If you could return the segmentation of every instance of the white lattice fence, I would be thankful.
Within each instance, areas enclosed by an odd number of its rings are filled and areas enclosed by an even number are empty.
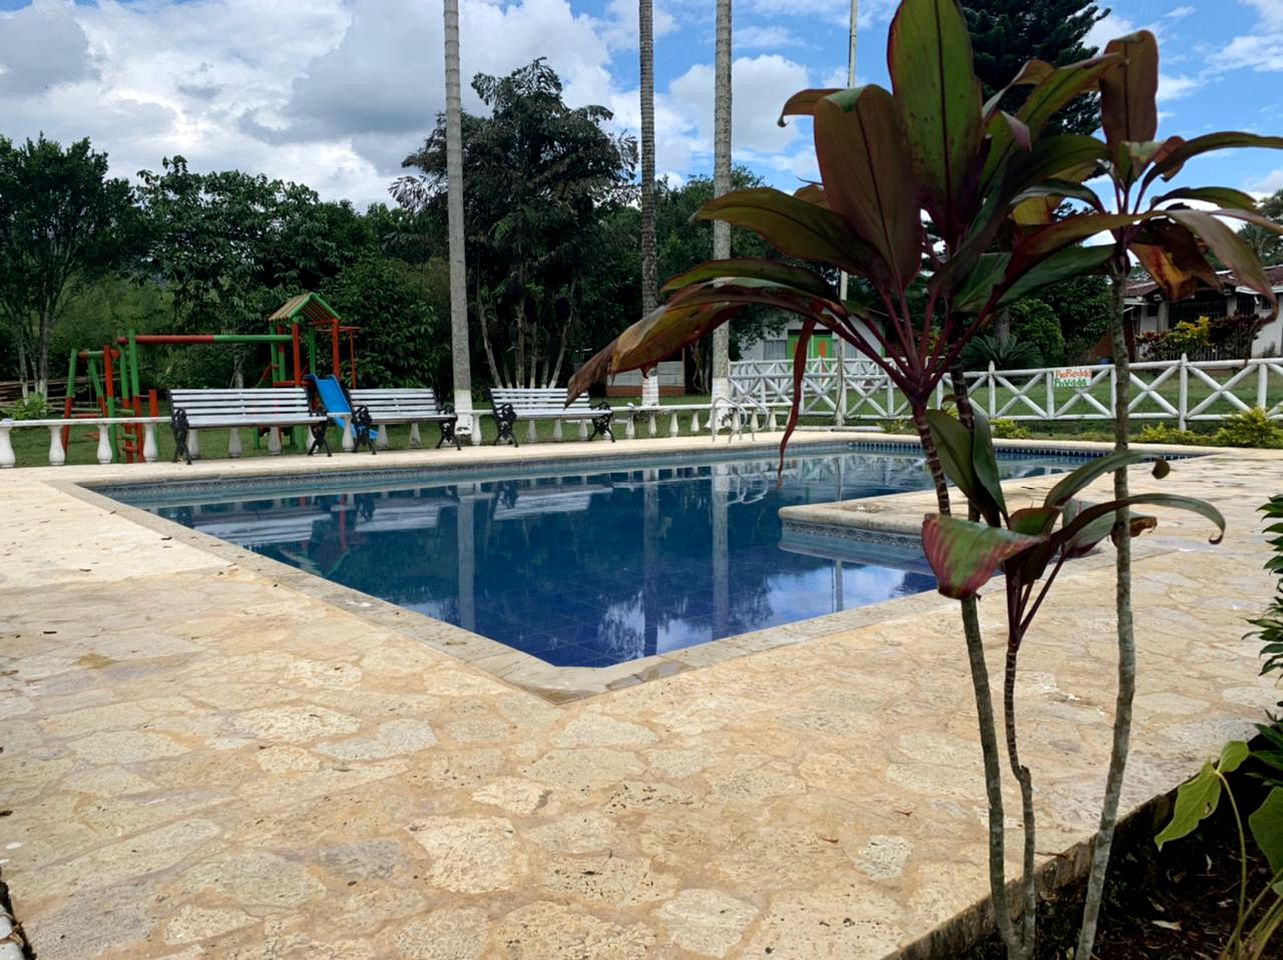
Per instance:
[[[1133,419],[1173,421],[1183,430],[1192,421],[1215,421],[1256,407],[1265,410],[1272,419],[1283,420],[1283,358],[1191,362],[1182,360],[1132,364],[1129,412]],[[971,396],[991,418],[1021,421],[1084,420],[1106,421],[1113,418],[1115,373],[1113,366],[1099,365],[1069,371],[1063,368],[1039,368],[1005,371],[991,370],[967,373]],[[836,359],[809,359],[803,379],[802,414],[810,417],[835,418],[840,406],[843,420],[868,422],[909,417],[908,402],[878,367],[868,360],[847,360],[840,381]],[[731,364],[732,395],[751,397],[769,406],[783,406],[792,403],[792,361],[750,361]]]

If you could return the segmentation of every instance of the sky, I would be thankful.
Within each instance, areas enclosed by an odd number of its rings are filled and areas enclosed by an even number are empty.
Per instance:
[[[307,184],[328,199],[350,198],[359,208],[383,200],[403,158],[422,141],[444,104],[441,6],[433,0],[0,0],[0,134],[16,140],[43,134],[64,143],[88,136],[121,177],[160,167],[162,158],[181,153],[194,170],[238,169]],[[1283,0],[1197,0],[1180,6],[1148,0],[1119,0],[1091,36],[1100,43],[1143,26],[1156,31],[1161,49],[1160,135],[1192,135],[1222,129],[1283,133]],[[779,107],[790,93],[808,86],[845,85],[849,4],[842,0],[737,0],[734,18],[734,157],[776,186],[789,190],[817,174],[807,124],[776,125]],[[541,55],[561,74],[569,104],[604,104],[619,131],[635,132],[639,122],[635,0],[460,0],[465,109],[481,108],[467,82],[476,72],[503,74]],[[712,170],[713,0],[655,0],[657,171],[677,181]],[[1283,188],[1283,152],[1255,150],[1214,154],[1189,164],[1179,182],[1236,186],[1261,195]],[[858,80],[886,84],[885,45],[892,0],[860,0]]]

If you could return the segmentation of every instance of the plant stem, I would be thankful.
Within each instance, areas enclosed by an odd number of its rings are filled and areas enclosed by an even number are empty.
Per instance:
[[[1229,801],[1237,830],[1239,844],[1240,866],[1240,877],[1238,907],[1238,923],[1226,948],[1227,952],[1237,944],[1242,947],[1242,932],[1247,920],[1248,861],[1246,837],[1241,816],[1232,790],[1226,777],[1218,770],[1217,775],[1221,782],[1222,788]]]
[[[996,727],[990,685],[976,598],[972,596],[959,601],[981,739],[987,798],[989,835],[988,850],[991,896],[997,928],[1006,947],[1009,960],[1024,960],[1029,954],[1015,931],[1011,918],[1005,878],[1005,838],[1004,807]],[[932,478],[940,514],[947,516],[951,513],[947,482],[926,419],[925,405],[914,405],[912,416]]]
[[[1127,507],[1117,511],[1115,528],[1116,550],[1116,619],[1118,652],[1117,687],[1112,747],[1098,834],[1095,839],[1082,922],[1075,957],[1079,960],[1090,960],[1095,937],[1129,749],[1136,670],[1135,638],[1131,594],[1131,540]],[[1115,377],[1115,451],[1126,451],[1129,444],[1130,364],[1125,327],[1125,289],[1128,272],[1127,249],[1120,243],[1115,257],[1111,289],[1112,308],[1111,339]],[[1128,470],[1124,467],[1114,472],[1114,497],[1121,500],[1129,496]]]
[[[1023,638],[1019,597],[1019,585],[1009,582],[1007,586],[1008,610],[1008,637],[1003,689],[1004,699],[1004,724],[1007,754],[1010,768],[1020,787],[1023,831],[1023,909],[1022,940],[1027,949],[1032,949],[1036,939],[1036,830],[1031,772],[1028,767],[1020,764],[1014,701],[1019,649]]]

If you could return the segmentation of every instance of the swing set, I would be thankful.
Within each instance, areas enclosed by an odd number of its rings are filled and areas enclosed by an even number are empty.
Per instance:
[[[259,379],[259,387],[303,387],[305,373],[319,371],[318,333],[329,334],[332,373],[342,381],[342,344],[346,337],[350,383],[355,389],[357,372],[355,335],[361,328],[346,324],[318,293],[305,293],[290,299],[267,318],[270,334],[137,334],[131,330],[97,350],[71,350],[63,415],[65,419],[159,416],[158,390],[151,388],[144,393],[140,386],[138,346],[247,345],[267,344],[270,358]],[[127,462],[142,462],[144,431],[141,423],[107,426],[115,456]],[[92,411],[78,414],[74,411],[76,378],[82,361],[88,378]],[[70,440],[70,425],[62,430],[64,450]]]

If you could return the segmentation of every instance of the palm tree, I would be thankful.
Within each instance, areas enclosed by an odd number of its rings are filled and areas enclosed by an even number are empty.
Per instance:
[[[714,113],[714,167],[713,188],[714,198],[731,191],[731,124],[732,94],[731,87],[732,11],[731,0],[716,0],[715,84]],[[729,326],[723,323],[714,331],[712,363],[712,393],[714,397],[729,396]],[[718,219],[713,226],[713,259],[728,259],[731,253],[730,227],[727,222]]]
[[[463,199],[462,121],[458,0],[444,0],[444,46],[445,62],[448,241],[454,406],[459,416],[458,426],[471,438],[473,429],[469,336],[468,329]]]
[[[641,111],[641,232],[642,316],[649,315],[657,306],[656,234],[655,219],[654,49],[652,0],[639,0],[640,107]],[[642,406],[657,406],[659,397],[657,370],[654,376],[642,376]]]
[[[838,393],[835,414],[835,424],[843,427],[847,403],[846,358],[846,342],[839,337],[836,341],[836,357],[838,376]],[[855,87],[857,46],[858,4],[859,0],[850,0],[848,62],[848,87]],[[839,296],[845,302],[848,295],[848,275],[844,270],[840,275]]]

